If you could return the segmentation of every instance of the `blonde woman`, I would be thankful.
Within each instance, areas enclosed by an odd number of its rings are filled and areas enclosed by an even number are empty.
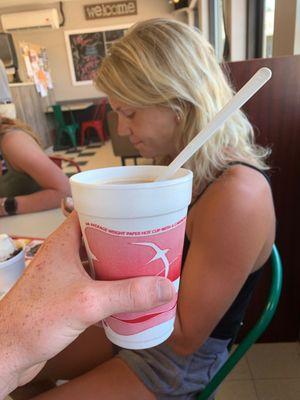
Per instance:
[[[185,166],[194,172],[193,202],[189,209],[182,262],[182,275],[174,334],[164,343],[148,350],[134,351],[116,348],[105,338],[102,330],[96,327],[89,329],[71,346],[48,364],[40,378],[69,379],[70,382],[35,398],[41,400],[83,399],[88,400],[100,398],[111,399],[192,399],[203,389],[227,357],[227,347],[238,330],[250,297],[263,265],[270,255],[275,233],[275,220],[272,195],[266,173],[267,168],[265,161],[268,151],[255,145],[251,126],[242,112],[237,112],[219,131]],[[120,40],[111,47],[110,54],[103,61],[95,79],[99,89],[108,95],[112,108],[119,116],[119,134],[127,136],[144,157],[155,157],[165,163],[171,161],[178,153],[214,116],[231,97],[233,92],[216,60],[212,47],[197,30],[174,20],[154,19],[137,24]]]
[[[35,135],[30,128],[20,121],[0,115],[0,217],[15,214],[27,213],[59,207],[61,200],[66,196],[70,195],[70,190],[68,178],[64,174],[61,169],[56,166],[42,150],[37,141]]]

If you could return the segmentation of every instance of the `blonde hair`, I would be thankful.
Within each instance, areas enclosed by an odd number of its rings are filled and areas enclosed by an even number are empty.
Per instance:
[[[110,54],[104,58],[98,71],[95,80],[97,87],[108,95],[134,107],[164,106],[172,109],[181,121],[175,140],[178,153],[202,129],[229,100],[233,95],[233,91],[216,59],[213,48],[198,30],[180,22],[173,20],[157,18],[138,23],[129,29],[124,37],[114,43],[110,50]],[[207,183],[217,178],[218,174],[229,166],[230,162],[238,160],[251,160],[252,164],[262,169],[268,169],[264,161],[270,151],[254,144],[254,133],[251,125],[242,111],[237,111],[201,149],[184,165],[194,172],[194,195],[199,192],[201,183]],[[166,163],[170,161],[165,158],[162,162]]]

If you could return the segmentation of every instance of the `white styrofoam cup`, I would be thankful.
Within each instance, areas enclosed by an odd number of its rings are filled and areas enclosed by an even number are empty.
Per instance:
[[[191,200],[192,188],[192,172],[182,168],[169,180],[157,182],[152,181],[168,167],[147,165],[106,168],[86,171],[72,176],[70,180],[75,209],[78,213],[90,264],[97,280],[115,280],[139,276],[156,275],[164,276],[171,280],[178,292],[181,267],[181,259],[184,239],[187,210]],[[177,302],[175,298],[173,302],[147,312],[118,314],[104,319],[103,324],[106,334],[111,341],[121,347],[132,349],[139,349],[151,347],[160,344],[169,337],[173,330]],[[133,183],[129,180],[142,180],[146,182]]]

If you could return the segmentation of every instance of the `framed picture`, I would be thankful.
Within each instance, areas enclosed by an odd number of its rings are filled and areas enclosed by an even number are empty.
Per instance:
[[[73,85],[81,85],[92,84],[95,73],[101,62],[101,61],[109,51],[109,49],[113,42],[123,36],[125,32],[130,26],[132,24],[125,24],[127,25],[113,26],[108,26],[88,29],[65,31],[65,38],[71,77]]]

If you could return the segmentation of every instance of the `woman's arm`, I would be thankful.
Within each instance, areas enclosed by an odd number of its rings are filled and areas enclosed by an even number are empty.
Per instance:
[[[230,306],[251,272],[261,266],[268,257],[274,239],[275,221],[271,191],[264,177],[253,171],[245,168],[235,167],[233,171],[229,171],[217,181],[209,187],[192,210],[192,225],[189,234],[191,243],[182,274],[175,330],[169,341],[174,350],[182,354],[189,354],[197,350],[204,342]]]
[[[16,197],[18,205],[17,213],[25,213],[44,210],[59,207],[62,198],[66,196],[70,196],[70,187],[68,179],[59,167],[54,164],[29,134],[19,130],[6,133],[1,141],[1,147],[4,157],[15,170],[26,173],[30,176],[41,186],[42,190],[38,192],[28,195],[21,195]]]

